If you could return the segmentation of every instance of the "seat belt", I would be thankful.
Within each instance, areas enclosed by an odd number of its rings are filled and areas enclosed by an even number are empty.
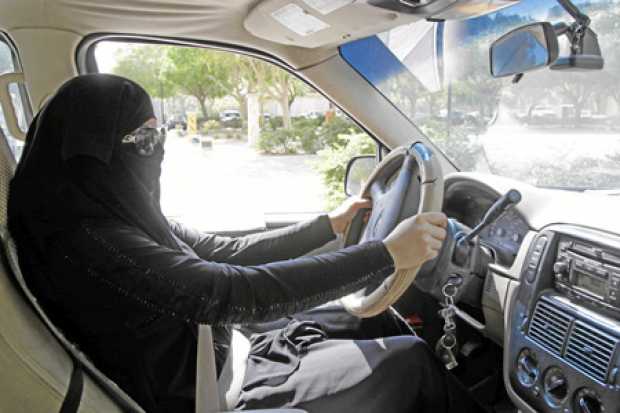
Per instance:
[[[212,330],[209,325],[199,324],[198,329],[196,384],[195,413],[215,413],[223,410],[220,397],[220,391],[217,380],[217,371]]]
[[[83,392],[83,383],[84,385],[83,371],[78,361],[73,358],[73,369],[68,389],[60,409],[58,413],[77,413],[79,408]]]

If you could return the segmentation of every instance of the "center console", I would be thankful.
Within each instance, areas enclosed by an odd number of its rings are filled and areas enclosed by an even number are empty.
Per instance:
[[[620,412],[620,238],[606,233],[567,225],[556,225],[542,232],[532,242],[524,263],[520,287],[512,302],[509,314],[509,334],[505,349],[504,367],[507,373],[505,377],[511,391],[531,410],[542,412],[582,412],[587,413]]]

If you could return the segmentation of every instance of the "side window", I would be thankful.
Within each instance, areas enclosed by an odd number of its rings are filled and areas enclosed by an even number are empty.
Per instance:
[[[24,132],[27,130],[30,117],[29,105],[24,85],[14,83],[9,84],[9,91],[18,121],[19,128]],[[0,33],[0,75],[13,72],[21,72],[21,66],[17,54],[12,45],[2,33]],[[6,137],[16,159],[20,157],[23,149],[24,141],[20,140],[13,136],[7,126],[7,122],[3,108],[0,105],[0,126]]]
[[[105,41],[96,45],[95,56],[100,71],[125,76],[142,85],[151,95],[158,120],[169,129],[162,178],[162,208],[167,216],[202,230],[219,231],[242,231],[260,228],[274,221],[294,222],[330,209],[344,200],[343,182],[347,160],[356,155],[377,153],[377,144],[344,114],[318,93],[283,69],[261,60],[228,52],[186,47]]]

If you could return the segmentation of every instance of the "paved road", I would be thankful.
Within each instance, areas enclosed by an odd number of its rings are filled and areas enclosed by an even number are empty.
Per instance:
[[[313,155],[271,156],[261,155],[242,141],[216,141],[212,150],[203,150],[187,137],[179,137],[173,132],[166,143],[166,152],[162,174],[162,208],[167,215],[202,230],[235,230],[261,227],[264,223],[264,214],[281,213],[318,213],[324,206],[323,187],[320,177],[310,164],[317,158]]]

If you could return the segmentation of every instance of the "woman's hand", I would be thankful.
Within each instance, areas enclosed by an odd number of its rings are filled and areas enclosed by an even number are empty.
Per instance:
[[[333,211],[328,214],[334,234],[343,234],[357,213],[361,209],[368,209],[372,207],[372,202],[368,199],[364,199],[357,196],[353,196],[349,198]]]
[[[388,251],[392,256],[396,270],[410,269],[420,267],[423,263],[436,257],[446,236],[446,228],[448,220],[445,214],[437,212],[431,212],[429,213],[422,213],[404,220],[385,238],[384,243]]]

